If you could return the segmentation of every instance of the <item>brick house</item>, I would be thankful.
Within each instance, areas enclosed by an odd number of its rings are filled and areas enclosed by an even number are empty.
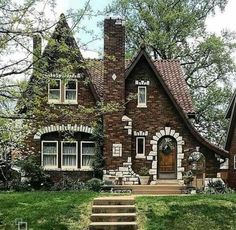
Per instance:
[[[175,179],[182,181],[184,172],[194,167],[194,156],[203,156],[205,162],[203,170],[206,177],[216,177],[219,172],[224,172],[224,164],[229,156],[228,151],[221,149],[205,140],[195,129],[190,120],[195,118],[195,113],[189,92],[178,60],[153,60],[142,46],[133,59],[129,61],[125,60],[125,26],[123,20],[109,18],[104,20],[104,60],[84,60],[75,41],[70,34],[70,29],[64,16],[62,15],[52,36],[58,44],[63,40],[70,49],[66,56],[73,64],[72,73],[68,81],[64,81],[53,60],[60,58],[60,52],[54,52],[48,44],[41,56],[51,63],[47,66],[38,66],[51,74],[52,82],[41,79],[37,79],[40,83],[44,97],[39,96],[37,105],[28,106],[29,99],[21,112],[25,113],[37,107],[37,115],[42,122],[32,125],[32,132],[28,137],[26,141],[28,147],[33,149],[44,169],[56,177],[67,175],[77,178],[85,179],[93,176],[93,170],[91,165],[95,152],[96,143],[93,137],[93,122],[97,120],[99,116],[87,116],[79,115],[80,110],[93,109],[98,103],[119,105],[119,109],[105,113],[100,116],[103,122],[104,141],[103,146],[103,155],[105,163],[103,173],[104,178],[110,178],[121,177],[124,184],[138,184],[140,167],[146,166],[149,170],[150,183],[155,184],[160,179]],[[37,76],[32,75],[25,98],[36,97],[34,88]],[[86,66],[81,68],[81,63],[90,63]],[[70,134],[70,139],[65,138]]]
[[[230,119],[230,121],[227,136],[225,147],[226,150],[229,151],[229,174],[228,178],[229,184],[230,186],[236,188],[236,90],[229,105],[228,110],[226,116],[226,118]]]

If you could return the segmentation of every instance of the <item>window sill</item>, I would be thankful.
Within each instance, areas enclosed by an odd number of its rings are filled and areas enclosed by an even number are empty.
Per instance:
[[[136,154],[135,158],[138,159],[145,159],[147,157],[145,155],[141,154]]]
[[[147,108],[147,105],[137,105],[137,108]]]
[[[42,168],[46,171],[56,171],[60,172],[67,171],[78,171],[76,172],[81,171],[93,171],[93,169],[89,169],[88,167],[88,169],[84,169],[70,168],[44,168],[46,167]]]
[[[77,101],[71,102],[67,102],[53,101],[48,101],[47,104],[63,105],[76,105],[79,103]]]

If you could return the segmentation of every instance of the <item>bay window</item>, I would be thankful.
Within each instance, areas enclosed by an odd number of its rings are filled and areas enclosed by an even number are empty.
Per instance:
[[[45,168],[57,168],[58,166],[58,142],[56,141],[42,141],[42,166]]]
[[[82,141],[81,144],[81,168],[86,169],[91,169],[92,167],[92,162],[94,158],[95,152],[95,142],[89,141]]]
[[[62,168],[77,168],[77,148],[77,142],[69,142],[63,141],[62,143],[61,150],[62,154],[61,155],[62,159],[61,164],[62,164]]]

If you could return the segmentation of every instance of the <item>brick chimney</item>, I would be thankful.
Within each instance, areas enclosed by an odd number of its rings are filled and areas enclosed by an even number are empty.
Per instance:
[[[104,102],[116,102],[124,104],[125,98],[125,81],[124,77],[125,67],[125,30],[124,21],[120,18],[107,18],[104,22]]]

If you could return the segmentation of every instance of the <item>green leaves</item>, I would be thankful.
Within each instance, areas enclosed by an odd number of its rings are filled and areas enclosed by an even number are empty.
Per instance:
[[[187,83],[191,90],[192,95],[194,99],[197,111],[203,111],[207,103],[215,106],[211,111],[219,112],[219,116],[214,118],[209,114],[209,110],[205,110],[204,118],[200,112],[200,125],[204,130],[205,125],[210,121],[212,130],[209,128],[206,136],[218,143],[218,137],[211,134],[218,128],[224,127],[222,131],[226,132],[224,122],[222,114],[226,111],[223,109],[229,100],[230,93],[225,97],[223,102],[224,106],[222,107],[218,100],[216,95],[212,97],[212,91],[218,91],[225,86],[224,84],[229,84],[236,71],[236,67],[233,59],[233,55],[236,45],[235,39],[236,37],[234,33],[227,31],[222,31],[221,35],[217,35],[206,31],[206,21],[207,17],[214,14],[216,9],[224,10],[228,0],[212,0],[208,1],[202,0],[131,0],[113,0],[113,3],[107,8],[107,12],[123,16],[126,20],[126,30],[127,34],[126,39],[129,56],[139,48],[141,43],[145,43],[149,51],[155,58],[168,59],[179,59],[182,65]],[[197,102],[200,96],[202,103]],[[204,100],[211,100],[211,104],[210,102]]]

